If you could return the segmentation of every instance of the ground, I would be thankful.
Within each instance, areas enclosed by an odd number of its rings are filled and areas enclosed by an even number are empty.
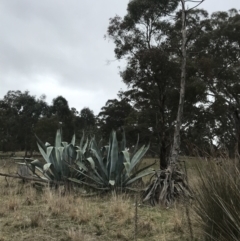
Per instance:
[[[123,193],[116,195],[115,193],[101,194],[96,193],[86,194],[83,189],[77,189],[69,194],[63,194],[62,190],[53,190],[47,187],[41,188],[32,185],[32,183],[24,183],[19,179],[7,178],[0,176],[0,241],[33,241],[53,240],[58,241],[75,241],[79,240],[86,241],[94,240],[98,241],[129,240],[167,241],[190,240],[188,220],[186,216],[186,206],[183,202],[179,202],[171,207],[152,207],[141,203],[140,197],[130,193]],[[4,157],[0,161],[0,173],[16,173],[17,168],[12,159]],[[199,232],[199,227],[194,214],[190,206],[190,216],[193,227],[195,237],[200,237]],[[189,171],[189,175],[193,177],[193,166],[191,160],[188,160],[187,165]],[[136,197],[138,202],[137,217],[136,212],[135,203]],[[143,162],[148,163],[154,160],[146,158]]]

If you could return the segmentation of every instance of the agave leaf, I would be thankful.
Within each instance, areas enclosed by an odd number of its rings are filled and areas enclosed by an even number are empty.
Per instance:
[[[122,137],[121,146],[121,151],[124,151],[126,148],[126,139],[125,132],[123,129],[122,133]]]
[[[93,159],[91,158],[93,157],[89,157],[85,159],[90,163],[92,169],[95,170],[95,163]]]
[[[68,180],[69,180],[76,183],[82,184],[84,183],[80,180],[75,178],[68,178]]]
[[[66,142],[62,142],[62,146],[65,147],[69,144]]]
[[[76,137],[74,132],[71,142],[71,143],[74,147],[75,145]]]
[[[62,161],[62,158],[64,147],[59,147],[57,148],[58,150]]]
[[[83,130],[83,134],[80,141],[80,146],[79,146],[81,150],[82,148],[85,134]]]
[[[139,140],[139,133],[138,135],[137,142],[136,142],[133,153],[132,152],[132,156],[135,155],[136,151],[137,152]]]
[[[103,181],[102,183],[99,178],[96,177],[98,176],[91,175],[84,172],[80,170],[73,168],[74,170],[86,177],[90,179],[96,183],[100,185],[103,185]]]
[[[140,172],[153,166],[156,164],[156,159],[154,162],[149,164],[142,168],[137,171],[134,175],[140,173]]]
[[[128,176],[130,176],[130,165],[132,165],[128,162],[125,162],[123,163],[124,165]]]
[[[115,185],[115,180],[110,180],[109,183],[112,187],[113,186]]]
[[[71,144],[70,143],[67,149],[68,149],[68,154],[70,158],[70,163],[73,164],[73,163],[76,159],[77,154],[76,151],[75,147]]]
[[[68,178],[68,180],[81,184],[85,184],[86,185],[94,188],[100,190],[109,190],[109,188],[100,188],[95,185],[89,184],[91,183],[84,182],[75,178]]]
[[[63,150],[62,155],[61,168],[64,162],[68,162],[68,157],[69,159],[68,154],[68,149],[67,151],[68,146],[64,146]]]
[[[48,160],[52,152],[53,148],[54,147],[50,146],[48,147],[47,148],[47,154]]]
[[[130,156],[129,152],[125,150],[126,151],[122,151],[123,154],[126,161],[123,163],[128,174],[129,176],[130,174],[130,167],[131,165],[130,160]]]
[[[59,148],[54,148],[55,152],[51,154],[53,154],[54,161],[55,161],[54,165],[57,171],[58,172],[59,172],[60,174],[63,161],[62,159],[63,149],[65,148],[61,147],[57,147]]]
[[[93,153],[96,157],[99,164],[99,166],[102,171],[105,175],[107,178],[108,174],[107,176],[107,170],[105,166],[104,165],[101,153],[96,143],[95,138],[93,138],[91,143],[91,147],[90,148]]]
[[[84,155],[82,151],[83,150],[76,150],[76,160],[81,161],[81,163],[83,159],[83,155]]]
[[[112,132],[109,139],[109,144],[107,158],[107,171],[108,169],[110,173],[110,169],[111,157],[111,153],[112,147],[113,137]]]
[[[130,155],[128,151],[125,150],[121,152],[123,153],[123,154],[126,161],[126,162],[130,163]]]
[[[132,156],[131,162],[130,173],[132,170],[139,162],[145,154],[149,148],[150,144],[149,143],[147,147],[144,146],[144,145],[137,151],[133,157]]]
[[[40,178],[47,180],[45,179],[50,180],[54,180],[55,179],[53,175],[49,172],[47,172],[45,173],[42,168],[40,168],[37,166],[36,165],[36,169],[42,173],[45,177],[46,178],[42,177]]]
[[[57,155],[58,149],[54,147],[48,147],[47,149],[47,153],[49,161],[49,163],[52,163],[57,171],[60,172],[59,161],[57,157]]]
[[[45,144],[46,148],[47,147],[51,146],[51,144],[47,142]]]
[[[88,145],[88,139],[87,137],[85,144],[82,149],[82,150],[84,154],[86,150]]]
[[[148,169],[156,164],[156,160],[155,162],[148,165],[142,168],[135,172],[131,175],[129,176],[131,177],[127,177],[129,178],[125,180],[127,181],[132,178],[133,178],[141,172]]]
[[[58,129],[56,134],[55,143],[55,147],[61,147],[62,137],[61,138],[61,133],[60,129]]]
[[[91,142],[91,148],[90,146],[91,150],[95,153],[94,154],[100,163],[102,160],[102,158],[101,153],[97,145],[95,138],[93,137],[92,141]]]
[[[40,140],[36,134],[34,134],[37,140],[38,145],[44,150],[45,153],[46,151],[46,147],[44,143]]]
[[[142,172],[138,173],[135,177],[130,179],[130,180],[126,182],[126,186],[131,184],[141,178],[148,175],[156,173],[155,172],[154,170],[150,168],[150,169],[143,170]]]
[[[53,166],[53,164],[52,163],[48,163],[43,166],[43,171],[44,173],[48,171],[51,171],[51,166]],[[52,174],[53,174],[53,173],[52,172]]]
[[[37,142],[37,145],[39,150],[41,154],[45,160],[45,161],[49,163],[49,159],[45,151],[47,151],[46,147],[44,146],[45,149],[43,149],[41,145]]]
[[[34,161],[34,159],[30,158],[20,157],[16,157],[12,159],[17,160],[24,160],[29,163],[32,161]]]
[[[94,173],[98,179],[100,184],[103,185],[108,185],[108,178],[103,179],[105,178],[101,176],[95,168]]]
[[[116,176],[116,171],[118,159],[118,143],[116,137],[116,133],[114,130],[112,133],[112,140],[111,157],[110,176],[109,174],[110,178],[111,179],[115,180]]]
[[[108,156],[109,151],[109,147],[110,146],[106,145],[101,148],[101,152],[102,156]]]
[[[32,172],[35,173],[35,168],[37,167],[43,170],[43,164],[37,159],[33,161],[30,163],[30,164],[32,168]]]
[[[103,142],[103,139],[101,138],[98,144],[99,147],[101,147]]]
[[[61,177],[60,176],[55,169],[53,164],[52,163],[48,163],[44,165],[43,168],[43,174],[48,173],[49,173],[54,176],[54,179],[57,180],[61,180]]]
[[[87,172],[88,170],[88,169],[84,163],[80,161],[77,161],[76,163],[81,171],[82,170],[83,170]]]
[[[122,176],[124,168],[124,156],[122,152],[121,151],[118,155],[118,159],[116,165],[116,179],[115,177],[116,183],[119,183],[120,179]]]

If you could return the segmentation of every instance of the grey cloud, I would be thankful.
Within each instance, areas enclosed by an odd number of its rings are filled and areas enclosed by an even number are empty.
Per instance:
[[[55,82],[55,87],[53,92],[47,91],[50,98],[54,98],[59,94],[71,99],[71,90],[80,92],[92,93],[88,103],[77,104],[80,106],[84,105],[97,110],[110,98],[115,98],[119,89],[125,87],[120,78],[118,72],[118,65],[124,66],[124,64],[116,61],[107,66],[106,61],[114,59],[114,44],[103,39],[104,34],[106,33],[109,22],[109,18],[113,17],[117,14],[123,16],[126,12],[128,0],[20,0],[1,0],[0,5],[0,80],[1,85],[0,92],[0,99],[4,96],[8,90],[28,90],[32,93],[40,96],[44,90],[41,85],[46,84],[46,80],[54,76]],[[226,8],[236,7],[239,0],[234,0],[223,3]],[[215,0],[208,0],[207,10],[215,8]],[[80,107],[74,105],[74,99],[72,99],[71,106],[79,109]],[[94,102],[94,96],[101,99]],[[34,89],[34,83],[39,87]]]

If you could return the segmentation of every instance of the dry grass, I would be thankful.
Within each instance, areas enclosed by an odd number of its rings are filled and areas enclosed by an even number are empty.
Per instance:
[[[73,241],[77,240],[88,241],[94,240],[99,241],[110,241],[117,240],[121,241],[134,240],[135,214],[135,203],[134,198],[127,194],[116,195],[115,193],[97,195],[89,197],[79,195],[75,192],[65,195],[60,190],[51,189],[46,187],[41,191],[38,190],[29,183],[25,184],[18,180],[8,178],[8,182],[5,181],[4,177],[0,177],[0,194],[1,198],[0,213],[0,241],[7,240],[16,241],[30,241],[34,240],[39,241],[45,240],[68,241]],[[168,209],[161,207],[151,207],[138,204],[137,240],[161,241],[188,240],[189,234],[184,204],[180,204]],[[0,167],[0,171],[5,173],[9,171],[8,166]],[[193,222],[197,232],[198,226],[192,217]],[[14,172],[14,166],[11,166],[11,171]],[[153,160],[145,160],[148,162]]]

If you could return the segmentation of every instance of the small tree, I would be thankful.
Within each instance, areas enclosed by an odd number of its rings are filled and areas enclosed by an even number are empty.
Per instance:
[[[182,35],[181,44],[181,70],[180,93],[179,102],[175,128],[174,134],[174,138],[172,148],[170,153],[169,162],[168,168],[164,170],[160,170],[156,175],[156,179],[151,184],[148,188],[144,194],[144,201],[150,200],[151,204],[160,203],[167,205],[171,204],[173,200],[177,197],[184,195],[189,195],[189,189],[185,179],[184,174],[180,172],[178,166],[180,146],[180,131],[182,123],[183,113],[183,109],[185,96],[186,80],[186,74],[187,52],[187,44],[189,40],[189,36],[187,36],[187,25],[186,21],[188,12],[200,5],[204,0],[198,1],[198,4],[191,8],[186,11],[186,0],[180,0],[181,8],[181,31]]]

